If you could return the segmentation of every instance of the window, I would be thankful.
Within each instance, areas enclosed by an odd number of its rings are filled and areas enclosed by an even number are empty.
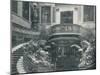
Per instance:
[[[84,22],[89,21],[95,21],[95,6],[84,6]]]
[[[64,23],[73,23],[73,11],[63,11],[65,12],[61,12],[61,21],[62,25]]]
[[[43,6],[41,9],[41,23],[51,23],[51,7],[49,6]]]
[[[29,2],[23,2],[23,17],[28,20],[29,20]]]
[[[16,6],[18,6],[18,2],[13,0],[11,0],[11,11],[15,12],[16,14],[17,12],[18,7]]]

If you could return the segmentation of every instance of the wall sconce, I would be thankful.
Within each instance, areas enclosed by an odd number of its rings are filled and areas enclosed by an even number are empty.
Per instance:
[[[74,8],[77,12],[78,8],[77,7]]]
[[[57,8],[56,10],[58,13],[59,9],[59,8]]]

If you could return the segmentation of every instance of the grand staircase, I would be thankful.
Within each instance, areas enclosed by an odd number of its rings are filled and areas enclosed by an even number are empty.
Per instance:
[[[25,51],[21,48],[18,49],[12,53],[11,60],[11,71],[12,75],[14,75],[18,73],[17,68],[16,69],[17,62],[22,55],[23,57],[23,51]]]

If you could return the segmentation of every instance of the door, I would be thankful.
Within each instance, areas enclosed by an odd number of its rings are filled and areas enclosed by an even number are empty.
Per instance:
[[[69,23],[73,24],[73,11],[63,11],[65,12],[61,12],[60,17],[61,15],[61,20],[60,20],[62,25],[64,23]]]
[[[51,7],[49,6],[42,6],[41,9],[41,23],[43,23],[50,24],[51,22]]]

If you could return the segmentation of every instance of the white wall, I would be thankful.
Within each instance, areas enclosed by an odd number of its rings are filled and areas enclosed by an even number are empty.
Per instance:
[[[58,4],[60,5],[56,5],[56,9],[59,9],[59,11],[56,11],[56,24],[60,24],[60,13],[64,11],[73,11],[73,24],[78,24],[79,23],[78,16],[79,13],[77,12],[79,11],[74,9],[79,7],[75,5],[62,5]]]
[[[73,24],[77,24],[82,26],[86,28],[95,28],[95,22],[91,21],[92,22],[84,22],[83,20],[84,16],[83,13],[84,15],[83,11],[84,13],[83,9],[83,5],[65,5],[57,4],[56,7],[56,9],[59,9],[59,11],[56,11],[56,23],[54,24],[60,24],[60,20],[61,16],[60,18],[60,13],[64,11],[73,11]]]
[[[83,22],[81,25],[86,28],[95,28],[96,26],[95,27],[95,22]]]

